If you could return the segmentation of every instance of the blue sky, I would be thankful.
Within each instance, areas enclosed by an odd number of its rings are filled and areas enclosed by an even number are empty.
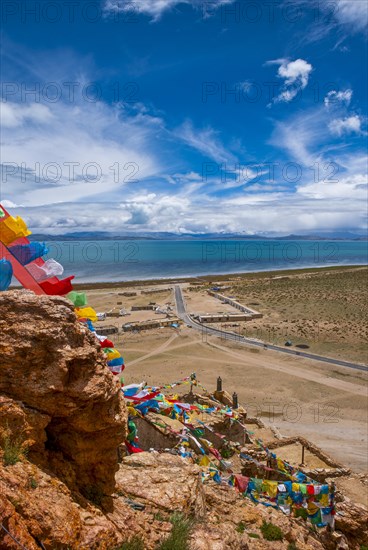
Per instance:
[[[367,204],[367,2],[358,0],[280,0],[267,2],[256,0],[200,2],[196,0],[100,0],[80,2],[17,0],[2,3],[2,89],[1,120],[2,166],[1,199],[14,213],[23,216],[34,231],[57,233],[94,230],[124,232],[168,231],[178,233],[231,232],[253,234],[319,233],[337,231],[365,232]]]

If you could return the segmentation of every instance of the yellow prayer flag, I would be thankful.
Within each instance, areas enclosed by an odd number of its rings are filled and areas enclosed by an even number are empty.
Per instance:
[[[199,463],[199,465],[205,467],[209,466],[211,461],[207,455],[204,455],[201,459]]]

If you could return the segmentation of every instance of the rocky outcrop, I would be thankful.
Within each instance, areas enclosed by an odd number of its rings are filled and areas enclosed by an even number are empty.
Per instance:
[[[0,293],[0,538],[0,550],[18,550],[22,546],[28,550],[43,548],[47,550],[113,550],[130,537],[136,534],[147,540],[146,549],[153,548],[149,541],[151,530],[157,532],[156,540],[170,529],[168,525],[160,531],[152,517],[147,527],[147,517],[134,510],[121,498],[111,496],[115,486],[115,474],[118,468],[118,446],[125,439],[127,418],[124,400],[93,335],[77,321],[71,303],[65,299],[57,297],[39,297],[26,290]],[[107,516],[108,509],[112,519]]]
[[[350,499],[344,499],[344,501],[337,503],[336,508],[337,513],[336,518],[336,528],[340,531],[347,537],[351,544],[355,543],[359,547],[367,544],[368,538],[368,514],[367,509],[360,505],[355,504],[350,501]]]
[[[166,453],[161,454],[144,452],[124,458],[116,477],[118,490],[123,494],[143,503],[147,509],[152,509],[183,513],[198,518],[203,518],[206,512],[205,497],[201,476],[201,469],[196,465],[184,460],[179,456]]]
[[[83,492],[109,494],[114,490],[117,467],[117,447],[125,438],[127,416],[125,406],[113,377],[106,367],[106,363],[94,336],[76,320],[72,304],[64,298],[39,296],[27,291],[11,291],[0,294],[0,350],[1,364],[0,393],[2,397],[0,412],[0,429],[23,438],[24,447],[28,449],[29,457],[37,463],[45,466],[58,475],[72,488],[75,484]]]
[[[275,549],[286,550],[292,542],[301,550],[323,550],[324,547],[316,535],[311,532],[303,521],[288,518],[278,511],[268,509],[261,505],[256,506],[242,496],[232,487],[225,485],[218,485],[213,482],[202,484],[199,477],[201,472],[199,467],[169,453],[150,453],[144,452],[124,458],[117,476],[117,486],[119,494],[144,506],[146,513],[158,514],[164,519],[168,519],[172,513],[181,512],[195,518],[190,545],[191,550],[220,550]],[[265,540],[260,531],[263,521],[271,522],[282,530],[283,540],[279,542]]]
[[[36,466],[25,460],[12,466],[0,469],[0,515],[2,524],[13,537],[12,539],[4,530],[0,530],[0,549],[19,550],[20,546],[14,539],[21,543],[28,550],[39,550],[42,544],[48,550],[72,548],[85,549],[109,549],[115,547],[119,539],[114,525],[106,519],[102,511],[85,501],[78,502],[74,499],[70,490],[56,477],[46,473]]]
[[[193,532],[193,550],[225,550],[229,548],[235,550],[256,549],[286,549],[291,545],[301,550],[323,550],[324,546],[319,539],[318,533],[312,533],[303,520],[299,520],[288,517],[276,510],[259,505],[255,505],[243,497],[235,490],[228,486],[220,486],[210,483],[205,486],[205,494],[207,506],[209,511],[206,523],[198,532]],[[264,538],[261,529],[263,522],[271,523],[279,528],[283,537],[281,541],[269,541]],[[214,545],[210,546],[208,542],[211,538],[213,532]],[[219,537],[222,532],[223,540]]]

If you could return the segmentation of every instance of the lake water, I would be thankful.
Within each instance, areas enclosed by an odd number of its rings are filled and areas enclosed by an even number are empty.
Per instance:
[[[126,240],[82,241],[55,241],[47,243],[49,248],[48,258],[53,257],[65,267],[65,275],[76,275],[75,282],[106,282],[185,277],[215,274],[225,274],[318,267],[367,264],[367,242],[363,241],[247,240],[218,240],[214,241],[174,240]]]

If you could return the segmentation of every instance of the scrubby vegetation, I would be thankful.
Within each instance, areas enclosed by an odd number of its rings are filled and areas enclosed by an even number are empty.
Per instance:
[[[38,487],[38,483],[36,479],[33,477],[32,476],[29,480],[29,487],[32,489],[36,489]]]
[[[193,527],[193,521],[189,518],[187,518],[181,514],[174,514],[170,520],[173,526],[170,536],[164,541],[160,544],[157,550],[189,550],[189,539],[191,531]]]
[[[23,456],[26,456],[28,450],[24,447],[22,438],[13,436],[7,431],[3,434],[2,439],[1,445],[3,452],[3,462],[5,466],[14,465],[21,460]]]
[[[261,531],[263,536],[266,540],[271,541],[283,540],[283,534],[280,528],[270,522],[263,521],[263,523],[261,527]]]
[[[246,527],[244,522],[240,521],[236,528],[236,531],[240,533],[244,533]]]
[[[145,548],[143,540],[139,537],[133,537],[131,540],[124,543],[116,550],[145,550]]]

